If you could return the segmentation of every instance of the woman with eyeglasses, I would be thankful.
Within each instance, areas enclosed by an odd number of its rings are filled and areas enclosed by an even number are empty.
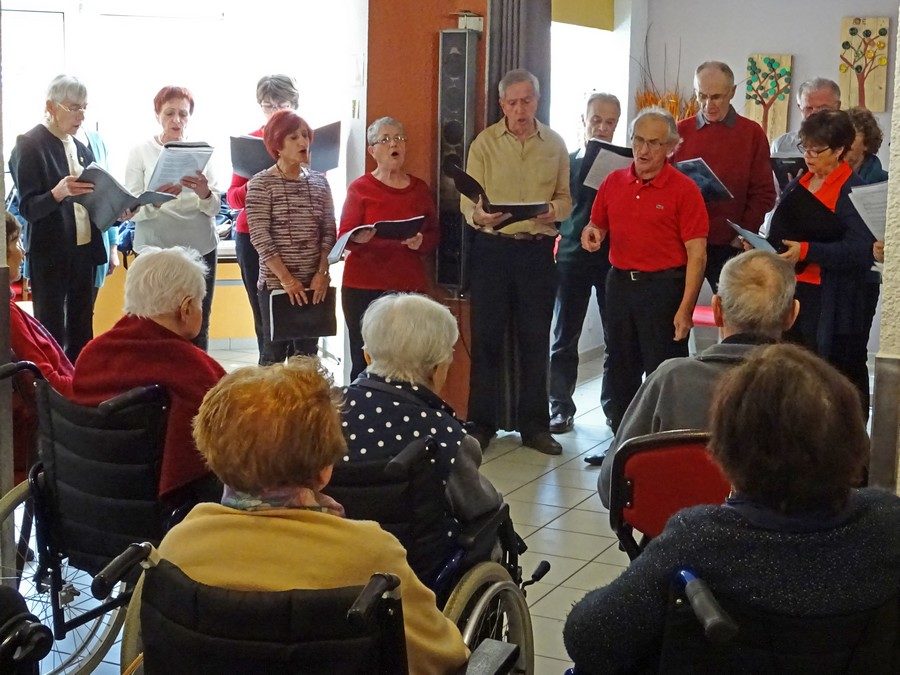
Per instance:
[[[854,140],[856,132],[848,114],[843,111],[823,110],[809,116],[800,127],[800,147],[809,170],[785,189],[782,200],[794,189],[807,189],[826,207],[835,214],[843,229],[842,237],[834,241],[782,241],[786,249],[780,256],[797,266],[797,285],[796,296],[800,303],[800,313],[793,327],[785,334],[787,339],[804,345],[832,363],[855,384],[860,393],[864,414],[869,415],[869,383],[867,365],[868,326],[865,300],[868,275],[874,261],[873,250],[874,238],[849,198],[850,188],[863,184],[845,160]]]
[[[92,302],[95,267],[108,261],[100,231],[90,220],[87,210],[71,198],[92,192],[94,185],[77,180],[84,168],[95,160],[90,149],[74,137],[83,123],[87,106],[87,91],[85,85],[71,75],[58,75],[50,84],[47,92],[44,121],[17,138],[9,163],[11,175],[19,194],[19,211],[29,225],[26,239],[35,317],[61,345],[70,361],[74,362],[83,347],[92,337]]]
[[[334,209],[330,187],[324,174],[308,169],[313,132],[305,121],[292,110],[279,110],[271,116],[264,129],[263,139],[267,150],[277,161],[272,167],[257,174],[248,182],[245,207],[251,243],[259,255],[258,303],[261,312],[264,343],[260,359],[260,365],[279,363],[294,355],[314,355],[317,350],[317,337],[272,342],[270,335],[269,301],[272,290],[284,290],[293,305],[324,302],[329,285],[328,254],[336,241]]]
[[[191,341],[205,351],[208,345],[209,324],[216,274],[218,237],[215,227],[215,218],[221,207],[221,194],[215,188],[216,182],[211,161],[204,171],[185,176],[177,183],[169,183],[155,190],[173,195],[176,199],[157,205],[144,205],[131,217],[135,224],[134,250],[139,254],[142,247],[151,246],[166,248],[181,246],[194,249],[201,254],[208,270],[206,277],[206,291],[202,307],[202,324],[199,334]],[[153,101],[155,115],[161,129],[160,133],[133,148],[126,164],[125,186],[134,194],[140,194],[147,189],[159,156],[167,143],[185,140],[185,133],[194,111],[194,98],[187,88],[166,85],[157,93]]]
[[[340,222],[339,237],[359,226],[387,220],[401,220],[421,216],[425,217],[424,226],[418,234],[405,240],[395,240],[375,236],[373,229],[354,234],[348,245],[341,290],[342,306],[349,333],[352,380],[365,370],[361,321],[367,307],[380,296],[392,292],[427,292],[430,286],[426,273],[425,260],[437,247],[439,236],[433,196],[427,184],[403,170],[407,147],[407,139],[402,123],[391,117],[382,117],[371,123],[366,133],[369,154],[376,161],[376,168],[352,182],[348,187]]]
[[[257,286],[259,277],[259,255],[251,243],[245,208],[248,182],[249,178],[233,174],[231,185],[227,192],[227,202],[232,209],[241,209],[234,226],[234,235],[237,260],[254,317],[254,326],[261,360],[264,346],[262,326],[262,318],[259,307]],[[257,100],[266,122],[278,111],[283,109],[297,110],[299,102],[299,93],[294,80],[290,76],[282,74],[265,75],[257,82],[256,93]],[[262,139],[265,127],[264,123],[260,128],[248,134]]]

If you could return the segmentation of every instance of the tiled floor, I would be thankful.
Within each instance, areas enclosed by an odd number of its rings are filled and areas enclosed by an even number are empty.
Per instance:
[[[529,576],[541,560],[550,561],[551,569],[544,579],[528,589],[528,601],[531,608],[535,646],[535,671],[537,675],[561,675],[571,664],[562,642],[562,626],[571,606],[587,592],[616,578],[628,563],[627,556],[618,549],[616,538],[609,526],[608,516],[596,493],[597,469],[583,463],[582,455],[604,449],[613,437],[599,406],[601,360],[592,360],[581,365],[575,399],[578,411],[573,432],[557,436],[563,447],[563,454],[554,458],[522,446],[519,434],[500,434],[485,452],[483,470],[509,502],[516,529],[530,548],[521,558],[524,575]],[[211,350],[210,354],[229,372],[239,367],[257,363],[256,350]],[[97,673],[107,675],[119,672],[111,665],[118,655],[117,648]]]

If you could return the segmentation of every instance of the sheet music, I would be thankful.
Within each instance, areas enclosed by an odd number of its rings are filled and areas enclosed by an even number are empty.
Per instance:
[[[200,147],[165,147],[160,154],[150,179],[147,189],[153,191],[158,190],[162,185],[177,183],[185,176],[192,176],[198,171],[204,171],[214,149],[208,145]]]
[[[632,159],[601,148],[596,157],[583,183],[587,187],[597,190],[605,178],[612,172],[619,169],[626,168],[632,164]]]
[[[850,199],[867,226],[877,240],[881,241],[885,239],[887,201],[887,181],[878,183],[852,187],[850,193]]]

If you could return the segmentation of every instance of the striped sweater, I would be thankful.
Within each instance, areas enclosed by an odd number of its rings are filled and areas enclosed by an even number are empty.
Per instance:
[[[323,173],[311,171],[297,180],[285,179],[266,170],[256,175],[249,181],[246,198],[246,210],[251,242],[259,254],[260,264],[259,288],[280,289],[282,284],[266,263],[275,256],[279,256],[287,268],[304,286],[308,286],[320,264],[321,256],[329,252],[337,239],[333,202],[329,185]]]

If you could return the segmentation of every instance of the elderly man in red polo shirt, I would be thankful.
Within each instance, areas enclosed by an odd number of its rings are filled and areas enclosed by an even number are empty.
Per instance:
[[[717,291],[719,275],[726,261],[741,251],[736,232],[726,223],[728,219],[751,231],[757,232],[768,211],[773,208],[776,198],[771,166],[768,139],[759,124],[737,113],[731,103],[736,90],[733,71],[726,63],[709,60],[697,66],[694,78],[694,90],[700,109],[697,114],[678,123],[677,128],[682,140],[673,157],[674,162],[701,157],[732,193],[733,199],[708,203],[709,225],[706,277],[713,292]]]
[[[611,239],[609,258],[612,265],[606,285],[606,305],[608,309],[610,418],[612,429],[617,430],[626,409],[640,386],[643,375],[653,372],[665,359],[688,355],[687,339],[692,325],[692,315],[705,270],[708,216],[700,191],[691,180],[666,162],[679,139],[675,121],[666,110],[652,107],[641,110],[632,122],[631,135],[634,157],[631,167],[612,172],[600,187],[593,206],[589,226],[582,231],[582,246],[589,251],[597,251],[608,232]]]

